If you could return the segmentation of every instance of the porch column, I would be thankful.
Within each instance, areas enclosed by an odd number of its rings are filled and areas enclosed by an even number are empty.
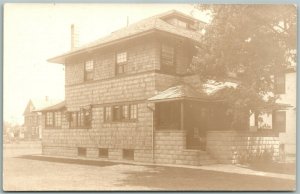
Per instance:
[[[184,106],[183,99],[180,103],[181,107],[180,105],[180,117],[181,121],[180,124],[180,129],[183,130],[184,130]]]

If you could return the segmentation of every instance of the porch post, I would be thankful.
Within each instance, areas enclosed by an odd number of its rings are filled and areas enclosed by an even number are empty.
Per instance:
[[[180,105],[181,109],[180,107],[180,118],[181,120],[180,125],[181,123],[180,128],[182,130],[184,130],[184,106],[183,99],[180,103],[181,107]]]

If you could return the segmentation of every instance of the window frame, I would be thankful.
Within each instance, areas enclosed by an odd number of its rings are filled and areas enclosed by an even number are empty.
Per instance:
[[[58,129],[62,128],[62,111],[47,111],[45,115],[45,128],[49,128]],[[50,125],[48,122],[48,115],[51,115],[52,119],[52,123]],[[56,121],[57,119],[58,118],[60,119],[60,123],[61,124],[57,125],[58,122]],[[61,115],[59,116],[60,117],[56,117],[56,113],[58,113]]]
[[[71,114],[71,120],[67,121],[69,122],[69,129],[91,129],[92,127],[92,111],[91,109],[85,110],[87,109],[80,109],[80,111],[75,111],[68,113]],[[90,119],[89,123],[88,121],[87,123],[87,119]],[[89,112],[88,114],[86,113]],[[73,117],[74,114],[74,119]],[[74,120],[75,117],[75,122]]]
[[[118,75],[122,75],[126,73],[127,71],[128,56],[128,52],[126,51],[117,51],[115,54],[115,74]],[[122,54],[125,53],[125,58],[126,60],[124,61],[120,61],[119,63],[118,59],[118,56]],[[120,68],[122,68],[122,72],[119,71]]]
[[[176,51],[175,47],[171,44],[167,43],[161,43],[160,48],[160,71],[171,74],[175,74],[176,72]],[[168,56],[164,56],[163,48],[166,47],[172,48],[172,63],[170,63],[171,65],[165,62],[166,58],[170,57]]]
[[[52,111],[48,111],[47,113],[46,111],[45,126],[47,128],[53,128],[54,126],[54,115]],[[51,125],[49,121],[49,116],[51,115]]]
[[[88,60],[84,61],[84,81],[90,81],[94,80],[94,69],[95,61],[93,60]],[[87,69],[87,65],[90,61],[92,65],[92,68],[91,69]]]
[[[138,119],[138,104],[134,103],[127,103],[125,104],[118,104],[110,106],[107,106],[104,107],[104,115],[103,113],[104,118],[103,119],[104,123],[113,122],[113,123],[124,122],[136,122]],[[110,107],[111,111],[111,113],[110,120],[106,120],[106,109],[109,107]],[[135,107],[135,117],[132,117],[132,111],[131,113],[132,107]],[[126,107],[128,108],[125,108]]]

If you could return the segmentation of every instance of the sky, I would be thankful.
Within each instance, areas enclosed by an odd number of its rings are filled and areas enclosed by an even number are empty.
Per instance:
[[[4,51],[3,55],[4,59],[4,82],[3,86],[4,94],[4,121],[19,124],[23,124],[23,113],[30,99],[41,99],[47,96],[51,99],[64,99],[64,84],[65,78],[64,65],[49,63],[46,60],[70,50],[71,40],[70,26],[73,24],[78,28],[80,45],[87,43],[107,35],[114,31],[127,25],[127,16],[129,20],[129,25],[147,17],[174,9],[189,15],[193,9],[193,17],[208,22],[208,16],[194,9],[192,4],[56,4],[20,4],[5,4],[4,9]]]

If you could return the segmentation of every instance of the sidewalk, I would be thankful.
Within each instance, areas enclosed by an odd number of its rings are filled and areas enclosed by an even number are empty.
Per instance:
[[[260,176],[273,178],[277,178],[291,180],[296,180],[296,175],[283,174],[259,171],[254,170],[250,169],[240,166],[236,165],[224,164],[215,164],[200,166],[177,165],[169,164],[162,164],[144,163],[131,161],[121,160],[123,161],[117,160],[111,160],[99,158],[87,158],[81,157],[75,158],[71,157],[55,156],[35,155],[31,155],[34,156],[48,158],[73,159],[71,160],[77,161],[75,160],[82,161],[93,161],[117,163],[130,164],[134,165],[153,166],[175,167],[183,168],[196,169],[221,172],[246,175]]]

